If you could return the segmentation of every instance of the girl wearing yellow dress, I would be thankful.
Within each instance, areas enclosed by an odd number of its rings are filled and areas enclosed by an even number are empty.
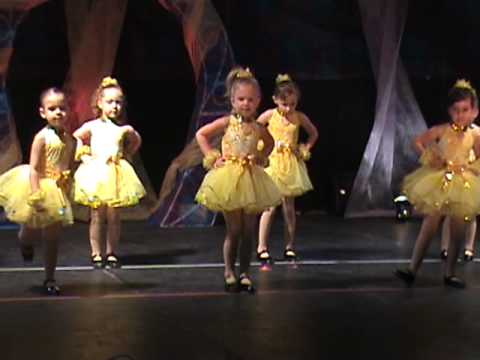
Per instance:
[[[281,195],[271,179],[261,165],[272,148],[273,142],[267,131],[255,121],[255,114],[260,101],[260,88],[257,81],[248,69],[236,68],[229,73],[226,81],[227,95],[232,105],[232,113],[217,119],[199,129],[195,135],[201,150],[205,156],[203,164],[209,170],[204,179],[196,195],[196,201],[213,211],[222,211],[226,224],[226,235],[223,247],[225,267],[224,274],[226,291],[244,291],[253,292],[254,288],[249,273],[253,239],[255,235],[256,214],[260,213],[265,209],[280,203]],[[212,147],[211,140],[215,135],[222,135],[221,152]],[[235,272],[235,263],[238,250],[240,265],[238,280]]]
[[[111,268],[120,267],[120,262],[116,253],[120,235],[120,220],[118,209],[124,207],[136,205],[145,194],[145,190],[131,165],[125,158],[135,153],[138,149],[141,143],[140,135],[129,125],[120,126],[116,123],[121,118],[124,101],[124,94],[116,79],[106,77],[102,81],[93,98],[92,106],[97,118],[87,122],[74,132],[74,136],[77,140],[77,146],[76,159],[82,161],[75,173],[74,200],[78,203],[91,208],[90,228],[89,232],[91,248],[91,260],[94,268],[100,268],[104,266]],[[107,220],[106,246],[101,239],[102,225]]]
[[[308,175],[305,163],[310,157],[310,150],[314,145],[318,137],[317,129],[306,115],[296,109],[300,96],[299,88],[289,75],[277,75],[273,99],[277,107],[263,112],[256,121],[263,125],[268,125],[268,130],[275,142],[275,146],[269,157],[269,165],[265,170],[272,178],[282,194],[282,207],[285,225],[285,245],[284,258],[291,261],[296,259],[297,255],[294,248],[295,232],[296,227],[295,198],[314,188],[313,187]],[[272,259],[268,249],[268,239],[272,221],[274,216],[275,208],[273,207],[263,212],[260,220],[259,233],[259,240],[257,248],[257,258],[263,263],[271,263]],[[305,144],[298,144],[299,132],[301,128],[306,131],[308,138]]]
[[[445,285],[457,288],[465,288],[465,282],[454,274],[459,250],[459,243],[464,237],[466,224],[473,220],[480,211],[480,160],[472,161],[472,150],[477,160],[480,154],[480,139],[477,132],[472,128],[472,123],[478,114],[478,101],[476,92],[466,80],[458,80],[448,94],[448,112],[452,122],[432,127],[415,139],[414,144],[416,149],[421,156],[420,161],[423,166],[405,177],[403,185],[404,192],[417,211],[424,215],[420,231],[417,237],[409,267],[405,269],[397,269],[394,274],[409,285],[413,283],[429,245],[439,226],[441,219],[445,216],[449,217],[451,238],[449,244],[447,255],[444,278]]]
[[[30,161],[29,165],[20,165],[4,173],[0,178],[0,204],[4,209],[7,217],[10,221],[20,224],[19,238],[22,255],[25,261],[32,261],[34,256],[33,239],[44,238],[44,251],[45,273],[44,290],[49,295],[57,295],[61,292],[55,280],[55,270],[57,262],[58,242],[62,226],[71,225],[73,221],[71,206],[67,195],[68,190],[70,170],[73,160],[75,141],[65,130],[68,109],[65,94],[57,88],[50,88],[41,93],[39,112],[41,117],[49,123],[35,135],[31,148]]]

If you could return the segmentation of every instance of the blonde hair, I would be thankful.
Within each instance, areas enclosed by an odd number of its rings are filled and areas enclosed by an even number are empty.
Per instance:
[[[260,95],[261,90],[258,82],[249,68],[244,68],[239,66],[232,69],[227,76],[225,83],[226,90],[225,97],[228,99],[230,99],[234,92],[236,86],[240,84],[250,84],[257,88]]]
[[[101,110],[98,106],[98,102],[101,97],[103,93],[104,89],[111,88],[116,88],[120,90],[123,94],[123,90],[120,85],[117,79],[113,78],[109,76],[105,76],[102,80],[100,84],[95,91],[92,97],[91,104],[92,110],[94,114],[95,118],[101,115]]]

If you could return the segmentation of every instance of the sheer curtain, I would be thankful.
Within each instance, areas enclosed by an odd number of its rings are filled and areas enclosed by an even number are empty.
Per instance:
[[[400,58],[400,47],[408,9],[408,0],[359,0],[363,29],[368,46],[377,88],[376,107],[374,124],[350,195],[345,214],[346,217],[374,216],[394,216],[393,198],[398,194],[403,177],[417,165],[417,157],[412,146],[412,138],[426,129],[425,122],[417,104],[406,73]]]
[[[167,171],[159,195],[159,200],[151,218],[153,224],[164,227],[185,226],[205,226],[212,225],[215,219],[215,214],[198,205],[193,200],[205,173],[201,166],[202,155],[194,137],[195,131],[201,126],[226,113],[230,109],[223,99],[224,87],[224,79],[234,64],[234,57],[223,25],[215,9],[209,0],[158,0],[160,4],[177,15],[183,26],[185,45],[189,54],[196,78],[196,103],[193,111],[185,148],[172,162]],[[217,144],[219,139],[214,139]]]

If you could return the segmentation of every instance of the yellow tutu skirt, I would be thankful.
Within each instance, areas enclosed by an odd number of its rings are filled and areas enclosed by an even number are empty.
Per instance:
[[[265,170],[271,177],[277,186],[283,196],[294,197],[301,195],[308,191],[312,190],[313,186],[308,175],[307,169],[304,161],[299,159],[292,152],[273,152],[269,158],[269,165]]]
[[[447,173],[444,169],[437,170],[427,166],[423,166],[405,177],[403,184],[403,191],[418,212],[425,214],[430,214],[439,213],[443,215],[447,215],[466,218],[471,218],[480,213],[480,178],[468,171],[458,174]]]
[[[44,178],[40,179],[40,188],[44,194],[43,200],[40,203],[45,210],[43,211],[36,211],[33,207],[28,204],[28,199],[31,193],[30,176],[30,169],[29,165],[20,165],[8,171],[0,176],[0,204],[4,209],[7,217],[10,221],[21,224],[34,228],[42,228],[55,223],[60,222],[64,225],[69,225],[73,224],[73,218],[71,206],[67,196],[62,189],[58,187],[55,180],[48,178]]]
[[[79,166],[74,176],[74,199],[77,203],[94,208],[102,206],[115,207],[127,207],[136,205],[145,194],[145,190],[141,182],[137,176],[132,166],[125,160],[121,159],[117,162],[107,162],[92,158],[89,162],[83,163]]]
[[[281,194],[272,180],[262,167],[255,165],[243,165],[239,163],[227,163],[224,166],[210,170],[206,175],[196,195],[195,200],[210,210],[224,212],[232,211],[242,209],[248,213],[259,213],[270,207],[275,206],[281,203]]]

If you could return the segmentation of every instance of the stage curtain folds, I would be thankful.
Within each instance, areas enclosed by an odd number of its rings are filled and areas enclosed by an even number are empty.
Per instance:
[[[374,124],[352,189],[350,193],[345,215],[347,217],[376,216],[394,216],[394,207],[393,198],[398,195],[403,177],[417,165],[417,156],[412,147],[412,138],[426,129],[426,125],[415,98],[400,58],[400,47],[408,9],[408,1],[400,0],[359,0],[364,34],[368,45],[372,67],[377,87],[376,107]]]

